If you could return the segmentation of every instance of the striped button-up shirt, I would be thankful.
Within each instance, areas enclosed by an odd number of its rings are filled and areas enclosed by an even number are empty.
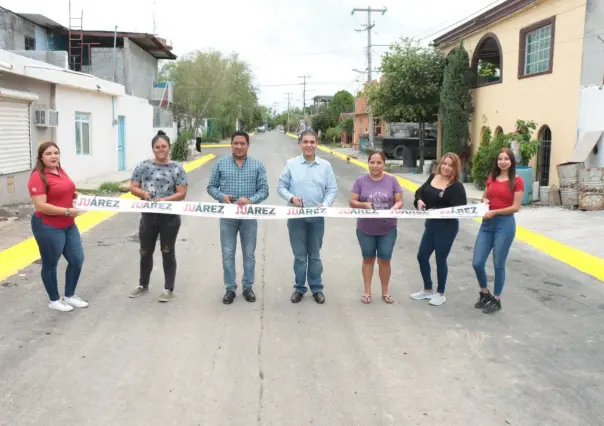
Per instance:
[[[233,202],[242,197],[248,198],[254,204],[259,204],[268,198],[269,192],[266,170],[263,164],[259,161],[250,157],[245,158],[243,163],[240,167],[232,155],[220,158],[214,165],[211,174],[207,188],[207,192],[216,200],[222,203],[226,195],[233,195]]]
[[[335,174],[330,163],[323,159],[315,156],[314,161],[309,162],[301,155],[287,161],[278,182],[278,194],[285,200],[289,202],[293,196],[302,198],[305,207],[315,207],[321,205],[325,207],[331,207],[335,201],[338,189]]]

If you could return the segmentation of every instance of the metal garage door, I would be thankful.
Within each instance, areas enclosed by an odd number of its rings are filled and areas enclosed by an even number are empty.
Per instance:
[[[32,166],[31,161],[30,117],[29,103],[15,100],[9,100],[0,98],[0,175],[30,170]]]

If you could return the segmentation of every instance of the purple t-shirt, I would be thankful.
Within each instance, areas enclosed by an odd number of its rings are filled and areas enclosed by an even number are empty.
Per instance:
[[[397,179],[390,175],[385,175],[378,181],[372,180],[369,175],[364,175],[357,178],[354,183],[352,189],[352,193],[359,194],[359,201],[364,202],[372,202],[375,209],[388,209],[392,208],[395,202],[394,195],[403,191]],[[393,230],[397,225],[397,219],[371,218],[361,218],[357,220],[357,228],[365,234],[377,236],[386,234]]]

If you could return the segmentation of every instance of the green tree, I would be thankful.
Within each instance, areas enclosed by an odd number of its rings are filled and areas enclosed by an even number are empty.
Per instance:
[[[442,148],[443,152],[452,152],[462,155],[467,155],[466,149],[470,137],[469,126],[472,110],[472,98],[471,94],[472,80],[472,75],[469,56],[465,48],[461,44],[450,52],[446,59],[442,89],[440,93],[440,105],[439,114],[442,124],[443,131]]]
[[[345,90],[341,90],[336,92],[327,107],[327,113],[328,113],[333,125],[337,124],[341,113],[352,112],[354,111],[354,98],[352,94]]]
[[[251,125],[256,117],[257,95],[251,83],[252,79],[251,72],[248,65],[239,59],[236,53],[226,57],[217,51],[202,52],[195,51],[183,56],[179,61],[164,66],[160,73],[161,79],[172,81],[174,85],[174,114],[184,125],[185,129],[197,129],[203,118],[214,118],[220,120],[223,135],[233,131],[238,121]]]
[[[406,38],[391,46],[390,50],[383,56],[380,70],[384,78],[378,85],[365,87],[373,115],[381,118],[388,122],[398,122],[403,121],[420,123],[420,168],[424,163],[424,130],[426,122],[433,122],[437,120],[444,67],[444,57],[433,48],[421,47],[418,42],[412,39]]]
[[[324,135],[328,128],[334,127],[335,123],[332,118],[329,112],[324,108],[317,114],[312,117],[312,126],[315,131],[321,131]]]

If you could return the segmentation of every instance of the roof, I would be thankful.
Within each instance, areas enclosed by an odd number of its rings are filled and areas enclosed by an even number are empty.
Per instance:
[[[333,98],[333,96],[325,96],[319,95],[312,98],[314,102],[321,101],[326,101],[328,102],[332,100]]]
[[[100,31],[82,31],[85,38],[97,39],[99,41],[108,39],[113,47],[113,40],[115,35],[119,39],[127,38],[129,39],[157,59],[174,60],[178,57],[172,52],[172,46],[169,45],[166,40],[152,34],[128,32]]]
[[[464,37],[473,33],[504,18],[533,4],[537,3],[537,0],[505,0],[505,1],[481,14],[462,24],[433,40],[434,46],[438,47],[445,44],[456,42]]]
[[[39,26],[54,29],[67,29],[63,25],[43,15],[37,14],[16,14],[16,15],[33,23]]]
[[[157,59],[172,60],[178,59],[172,51],[172,46],[164,39],[153,34],[130,32],[98,31],[85,31],[83,33],[84,37],[96,39],[95,41],[102,41],[98,39],[110,39],[111,46],[113,46],[113,39],[116,34],[118,38],[128,38]],[[61,24],[41,14],[20,14],[8,11],[41,27],[47,28],[64,34],[68,33],[69,29]]]

